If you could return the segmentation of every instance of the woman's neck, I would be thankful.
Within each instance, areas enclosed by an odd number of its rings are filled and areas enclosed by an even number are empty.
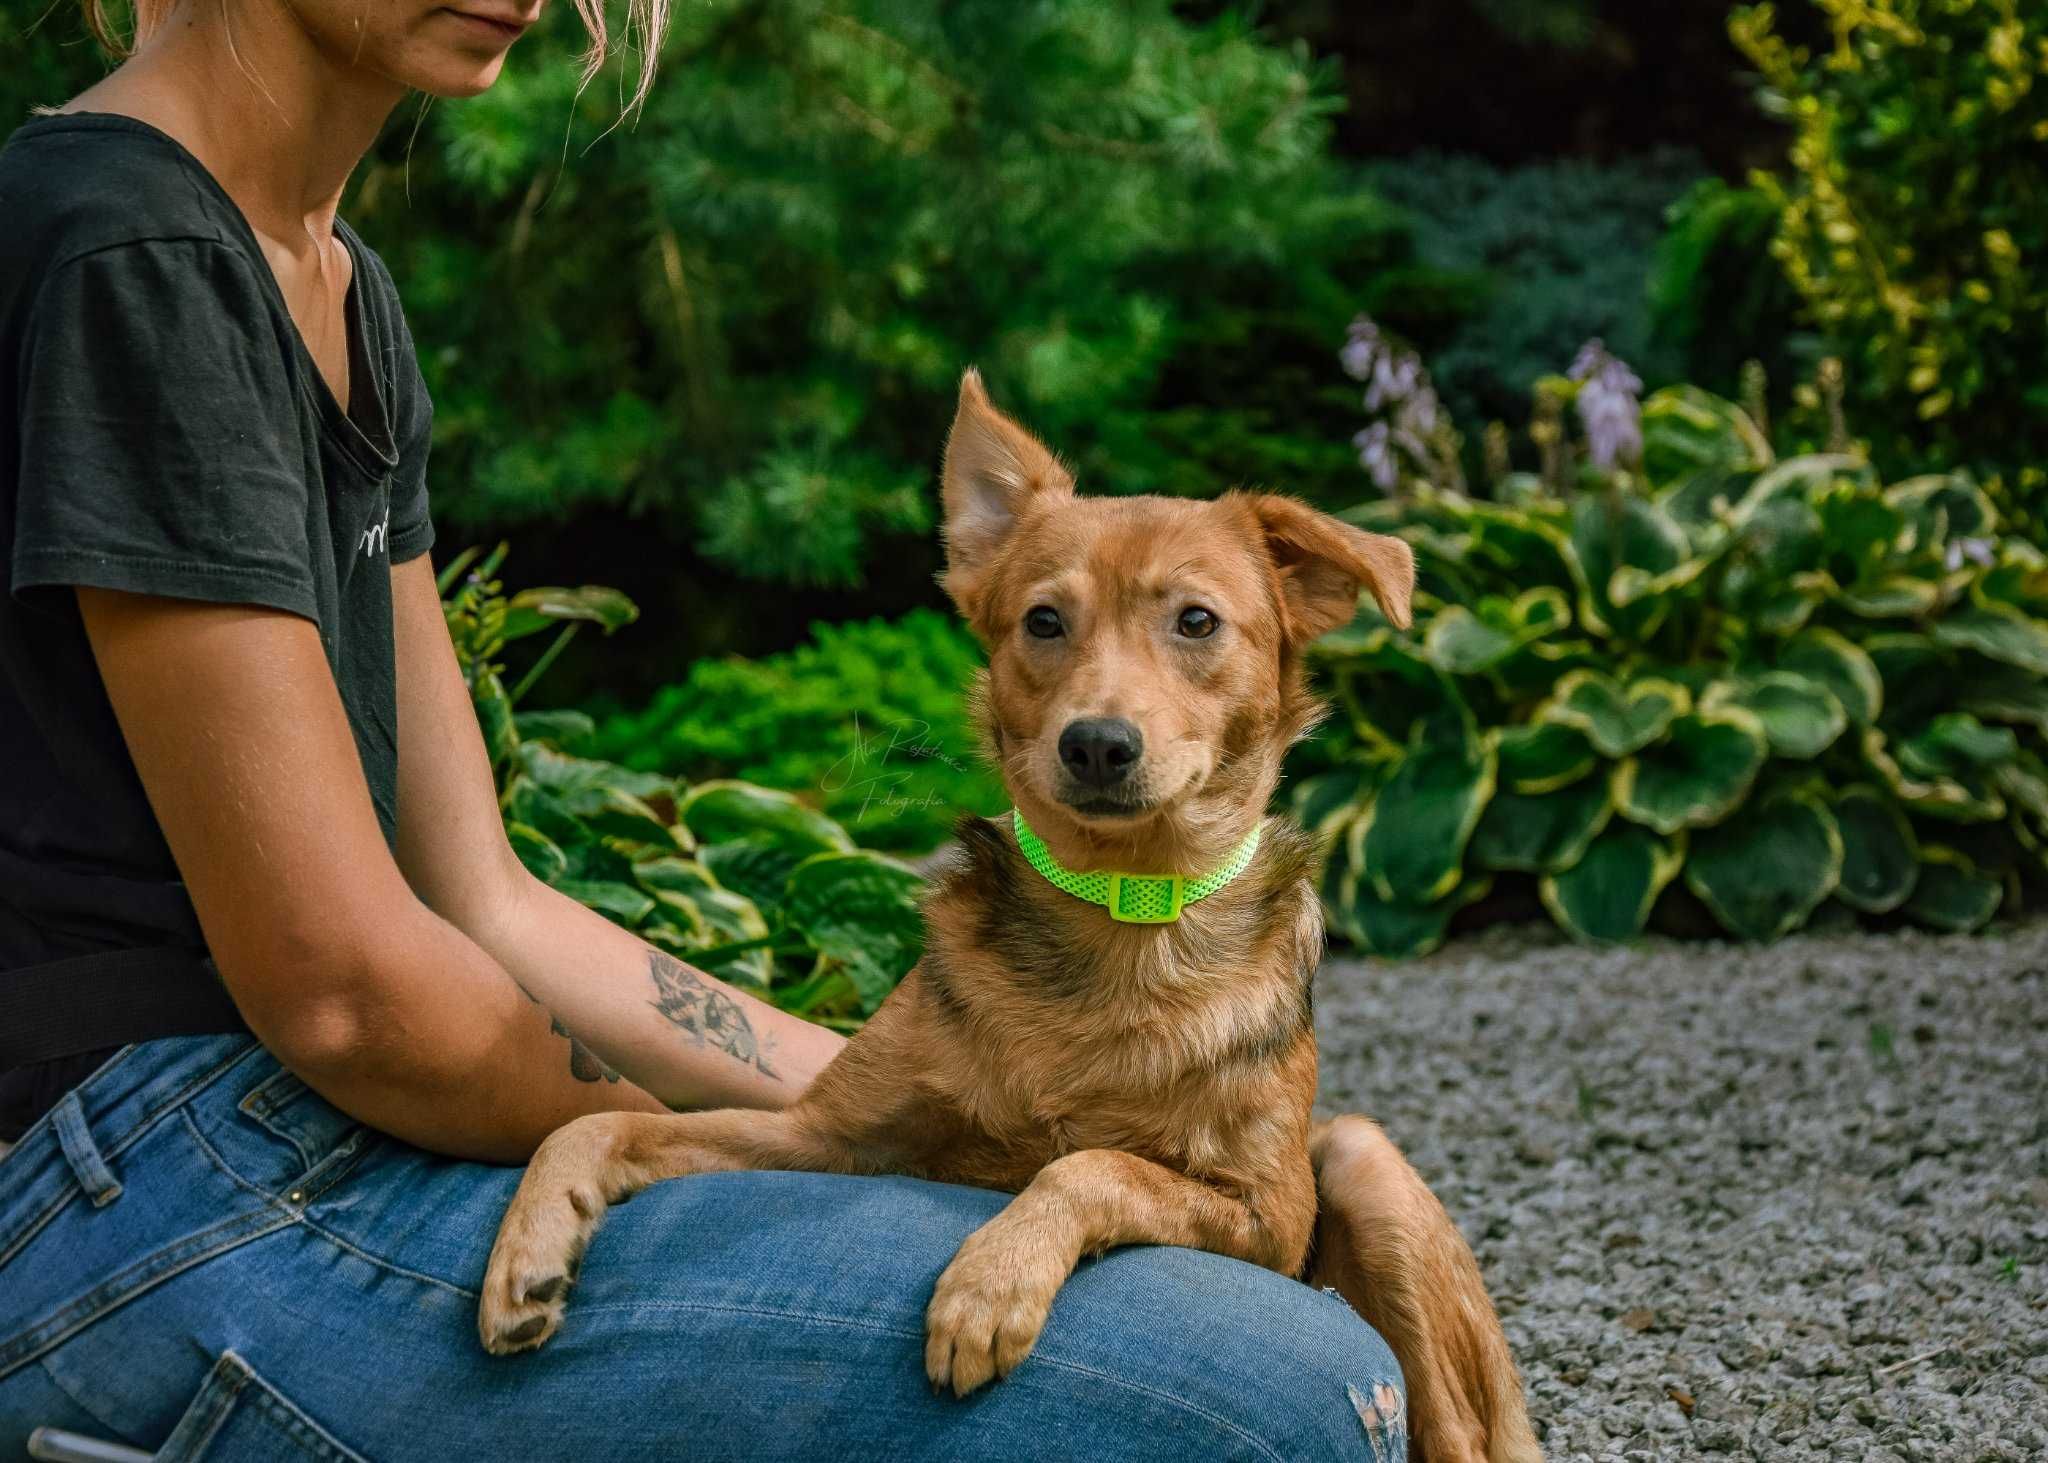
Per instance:
[[[339,195],[406,88],[323,51],[284,4],[221,4],[214,0],[182,0],[131,59],[64,107],[65,111],[110,111],[136,117],[171,135],[195,155],[240,207],[256,231],[290,250],[328,245]]]

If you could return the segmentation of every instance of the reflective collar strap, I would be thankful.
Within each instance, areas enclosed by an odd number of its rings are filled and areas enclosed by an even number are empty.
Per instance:
[[[1165,923],[1177,920],[1183,908],[1225,887],[1248,867],[1258,848],[1263,820],[1256,824],[1221,867],[1197,878],[1100,872],[1076,873],[1061,866],[1015,808],[1011,814],[1019,846],[1034,869],[1063,893],[1106,907],[1114,920],[1133,923]]]

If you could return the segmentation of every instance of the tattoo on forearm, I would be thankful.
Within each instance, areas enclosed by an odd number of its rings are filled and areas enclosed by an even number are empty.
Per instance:
[[[620,1081],[620,1073],[604,1062],[588,1047],[570,1033],[551,1012],[551,1026],[554,1034],[566,1037],[570,1040],[570,1068],[572,1076],[582,1082],[594,1082],[601,1079],[613,1083]]]
[[[551,1034],[567,1038],[570,1043],[569,1061],[571,1074],[577,1080],[588,1083],[602,1079],[611,1083],[619,1082],[621,1074],[603,1061],[588,1047],[567,1030],[550,1009]],[[545,1005],[514,976],[513,983],[531,1003]]]
[[[705,982],[689,967],[661,950],[649,949],[649,968],[659,999],[649,1004],[699,1046],[709,1045],[779,1081],[779,1076],[768,1063],[766,1045],[753,1029],[740,1002]]]

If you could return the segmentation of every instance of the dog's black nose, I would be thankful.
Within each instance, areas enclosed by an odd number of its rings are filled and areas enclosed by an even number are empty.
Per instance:
[[[1143,744],[1141,732],[1132,722],[1118,718],[1087,718],[1071,722],[1060,735],[1058,749],[1062,763],[1076,780],[1092,787],[1106,788],[1121,781],[1141,756]]]

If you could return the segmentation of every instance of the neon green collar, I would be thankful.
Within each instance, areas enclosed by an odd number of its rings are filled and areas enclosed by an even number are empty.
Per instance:
[[[1184,907],[1224,888],[1248,867],[1258,847],[1262,824],[1256,824],[1221,867],[1197,878],[1100,872],[1076,873],[1061,866],[1015,808],[1011,815],[1018,844],[1033,868],[1058,889],[1070,895],[1107,908],[1113,920],[1132,923],[1164,923],[1178,920]]]

